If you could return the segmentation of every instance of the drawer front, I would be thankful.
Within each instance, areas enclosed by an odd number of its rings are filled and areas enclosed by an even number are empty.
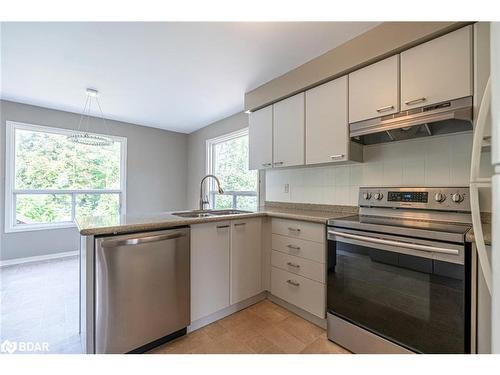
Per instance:
[[[273,250],[271,260],[272,266],[276,267],[301,276],[317,281],[321,283],[325,283],[325,264],[316,262],[306,259],[286,254]]]
[[[288,254],[299,257],[304,258],[321,263],[325,263],[326,255],[326,251],[325,244],[295,238],[276,234],[272,234],[272,249]]]
[[[292,304],[321,318],[325,318],[325,296],[326,286],[323,284],[283,270],[272,266],[271,277],[271,293],[276,296]]]
[[[321,224],[292,220],[282,219],[278,219],[272,218],[272,233],[293,237],[316,242],[325,243],[326,232],[325,225]]]

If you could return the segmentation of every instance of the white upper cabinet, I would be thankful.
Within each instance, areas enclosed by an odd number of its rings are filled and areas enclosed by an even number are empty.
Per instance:
[[[272,105],[251,113],[250,112],[249,119],[249,169],[263,169],[272,167],[272,159],[273,113]]]
[[[232,222],[231,243],[231,255],[230,259],[231,265],[230,272],[231,276],[230,293],[230,303],[233,304],[237,303],[259,294],[262,290],[262,257],[261,234],[261,218],[235,220]]]
[[[347,113],[347,75],[314,88],[306,92],[306,164],[328,163],[334,161],[344,161],[348,159],[349,145],[349,137]]]
[[[284,167],[300,165],[304,165],[304,93],[300,93],[296,95],[281,101],[273,105],[274,118],[273,135],[273,163],[274,167]]]
[[[473,86],[472,81],[472,53],[471,49],[472,39],[472,26],[468,26],[400,53],[401,80],[401,109],[405,110],[437,103],[448,100],[455,99],[472,95]]]
[[[381,116],[399,112],[399,55],[395,55],[356,71],[349,74],[349,122],[352,123]]]

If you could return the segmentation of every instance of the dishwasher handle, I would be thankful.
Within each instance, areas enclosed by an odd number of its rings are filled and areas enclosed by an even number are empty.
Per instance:
[[[149,236],[119,240],[107,240],[102,242],[101,245],[104,248],[116,247],[121,246],[137,245],[139,244],[156,242],[166,240],[174,239],[187,236],[185,232],[172,232],[174,233],[169,233],[158,235]]]

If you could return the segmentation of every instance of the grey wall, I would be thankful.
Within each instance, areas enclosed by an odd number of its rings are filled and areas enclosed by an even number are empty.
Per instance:
[[[107,120],[109,134],[127,138],[127,187],[126,206],[128,214],[184,209],[186,205],[187,163],[188,135],[121,122]],[[76,228],[10,233],[5,233],[4,221],[5,155],[5,132],[7,120],[71,129],[77,128],[79,118],[77,114],[6,101],[0,101],[0,260],[4,260],[78,250],[79,246],[78,234]],[[104,129],[92,128],[96,132],[104,132]]]
[[[241,112],[209,125],[190,134],[188,140],[188,165],[187,208],[197,208],[199,203],[199,185],[201,180],[206,173],[206,140],[248,127],[248,115],[243,112]]]

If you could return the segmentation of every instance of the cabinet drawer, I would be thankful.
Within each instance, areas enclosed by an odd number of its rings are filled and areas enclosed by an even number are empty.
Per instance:
[[[325,243],[325,225],[321,224],[293,220],[281,219],[272,219],[272,233],[277,234],[298,238],[311,241],[315,241],[321,243]]]
[[[271,260],[272,266],[276,267],[301,276],[317,281],[321,283],[325,283],[325,264],[316,262],[306,259],[290,255],[277,251],[273,250]]]
[[[281,235],[273,234],[272,237],[272,249],[295,256],[307,259],[321,263],[325,263],[326,251],[325,244],[314,242]]]
[[[271,293],[280,298],[321,318],[325,318],[325,285],[323,284],[283,270],[272,266],[271,277]]]

